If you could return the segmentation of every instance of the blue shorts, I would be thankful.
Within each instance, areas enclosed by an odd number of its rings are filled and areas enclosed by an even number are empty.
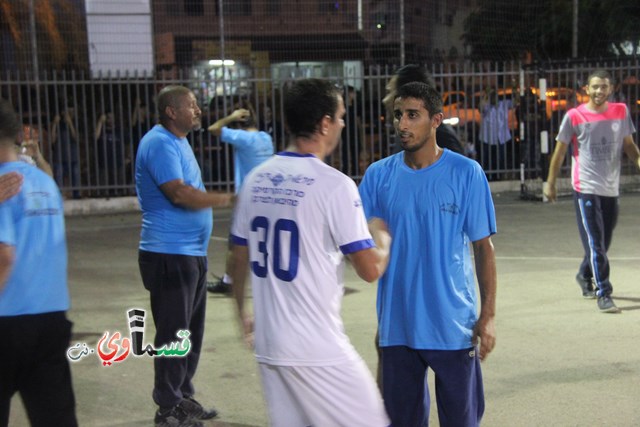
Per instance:
[[[382,379],[383,397],[388,414],[394,427],[427,427],[429,422],[430,398],[427,382],[427,368],[431,368],[435,374],[436,397],[440,427],[470,427],[479,426],[484,410],[484,392],[480,362],[477,349],[473,348],[452,351],[434,350],[417,350],[404,346],[381,347],[382,355]]]

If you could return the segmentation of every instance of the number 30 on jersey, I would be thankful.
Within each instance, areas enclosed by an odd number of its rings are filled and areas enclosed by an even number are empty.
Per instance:
[[[257,234],[256,242],[257,246],[255,249],[259,255],[257,259],[251,262],[251,268],[253,273],[257,276],[265,279],[269,273],[273,274],[279,279],[283,281],[290,282],[294,280],[297,275],[299,259],[299,236],[298,227],[295,221],[288,219],[277,219],[274,224],[270,224],[269,218],[262,216],[256,216],[251,222],[251,232]],[[274,236],[271,240],[271,248],[268,247],[270,232]]]

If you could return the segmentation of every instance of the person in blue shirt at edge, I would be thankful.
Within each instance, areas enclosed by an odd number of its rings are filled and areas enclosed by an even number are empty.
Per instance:
[[[271,157],[274,153],[273,140],[267,132],[257,130],[256,115],[249,101],[245,101],[230,114],[218,120],[208,128],[209,132],[218,137],[224,143],[234,146],[234,169],[235,195],[238,193],[245,178],[250,171]],[[226,263],[226,270],[224,276],[217,281],[207,283],[207,290],[212,293],[216,293],[230,295],[231,291],[232,279],[228,273],[232,264],[232,258],[231,244],[229,241]]]
[[[154,347],[159,348],[175,340],[179,330],[190,330],[191,350],[185,357],[154,357],[155,382],[152,397],[159,408],[155,415],[156,426],[202,426],[201,420],[213,418],[217,415],[216,409],[206,410],[194,398],[195,390],[192,382],[201,354],[205,320],[206,298],[207,251],[213,224],[212,206],[230,206],[231,195],[206,191],[194,153],[186,137],[190,132],[201,128],[201,112],[194,95],[187,87],[173,85],[162,88],[157,98],[160,123],[147,132],[140,142],[136,160],[136,188],[142,212],[142,225],[139,249],[139,266],[144,287],[150,292],[151,309],[156,329]]]
[[[0,99],[0,177],[2,175],[0,205],[0,324],[5,350],[0,352],[0,426],[8,426],[12,395],[19,391],[31,426],[37,427],[59,426],[72,427],[78,426],[75,411],[75,401],[67,352],[70,343],[72,324],[66,317],[70,302],[67,280],[67,251],[62,196],[54,180],[43,171],[20,160],[16,145],[16,139],[22,127],[11,105],[6,101]]]
[[[491,236],[496,233],[495,211],[486,177],[478,162],[440,147],[436,139],[436,130],[442,121],[442,98],[434,88],[424,83],[413,82],[399,87],[394,102],[394,125],[403,151],[369,165],[359,188],[367,218],[379,217],[386,222],[393,237],[389,267],[379,281],[377,305],[382,372],[382,390],[386,408],[394,426],[427,426],[429,418],[429,391],[426,380],[429,366],[435,373],[439,423],[444,426],[479,426],[484,410],[484,396],[480,362],[488,356],[495,344],[496,275],[495,256]],[[478,317],[476,289],[469,245],[471,241],[475,257],[475,267],[480,293],[480,312]]]

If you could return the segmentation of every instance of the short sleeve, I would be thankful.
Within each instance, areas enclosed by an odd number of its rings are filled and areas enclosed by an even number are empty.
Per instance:
[[[495,210],[489,185],[485,175],[479,164],[475,163],[473,167],[469,192],[468,205],[464,222],[464,231],[468,235],[470,240],[474,242],[490,236],[497,232]]]
[[[571,109],[564,117],[560,125],[559,131],[557,136],[556,141],[567,144],[571,142],[575,134],[571,118]]]
[[[374,184],[375,178],[373,172],[373,166],[370,166],[365,173],[363,178],[358,188],[366,219],[369,220],[374,217],[379,217],[377,206],[377,193],[374,189]]]
[[[369,231],[367,221],[363,210],[361,198],[357,188],[352,180],[345,178],[345,180],[332,194],[327,203],[328,222],[334,240],[340,248],[343,253],[347,254],[370,248],[375,246],[373,240]]]
[[[239,129],[232,129],[227,127],[223,127],[222,129],[220,138],[222,142],[232,145],[237,148],[244,148],[250,144],[250,138],[247,137],[249,133],[245,130]]]
[[[626,112],[625,114],[625,118],[622,125],[623,126],[622,133],[623,137],[626,137],[633,134],[636,130],[632,120],[630,114],[629,110],[626,105],[623,104],[624,107]]]
[[[181,164],[181,157],[177,146],[171,142],[162,140],[155,143],[149,151],[146,166],[154,182],[159,186],[173,180],[179,179],[184,180],[183,170]]]

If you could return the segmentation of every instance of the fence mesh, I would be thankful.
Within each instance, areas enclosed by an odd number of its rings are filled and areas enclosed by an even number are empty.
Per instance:
[[[443,96],[447,116],[470,155],[479,161],[491,179],[522,179],[524,191],[539,196],[549,151],[553,150],[555,133],[566,109],[585,100],[581,90],[588,72],[595,67],[609,69],[616,78],[616,99],[627,103],[638,128],[640,76],[638,60],[541,62],[469,61],[462,37],[466,16],[489,3],[500,12],[483,16],[481,23],[486,28],[503,27],[523,19],[534,23],[567,11],[545,8],[546,2],[532,3],[513,15],[514,2],[462,0],[445,2],[410,0],[296,0],[0,0],[0,95],[11,100],[29,131],[39,138],[62,189],[71,197],[133,194],[134,157],[139,139],[156,121],[154,95],[166,84],[184,84],[194,90],[203,109],[203,128],[230,112],[241,98],[251,101],[259,117],[261,128],[270,130],[277,150],[286,146],[286,129],[283,122],[282,99],[288,85],[299,77],[325,77],[346,88],[348,132],[343,135],[343,145],[350,147],[334,154],[328,161],[358,181],[370,163],[394,151],[393,129],[381,104],[387,82],[394,69],[401,63],[427,63]],[[502,100],[509,101],[510,139],[501,147],[504,165],[485,152],[479,141],[479,103],[486,89],[493,89]],[[232,151],[203,130],[189,135],[209,187],[228,191],[232,186]],[[512,57],[510,48],[490,44],[490,57]],[[502,36],[514,48],[521,49],[525,42],[522,36]],[[629,4],[625,10],[632,15],[640,6]],[[631,175],[634,169],[625,163],[624,173]]]

